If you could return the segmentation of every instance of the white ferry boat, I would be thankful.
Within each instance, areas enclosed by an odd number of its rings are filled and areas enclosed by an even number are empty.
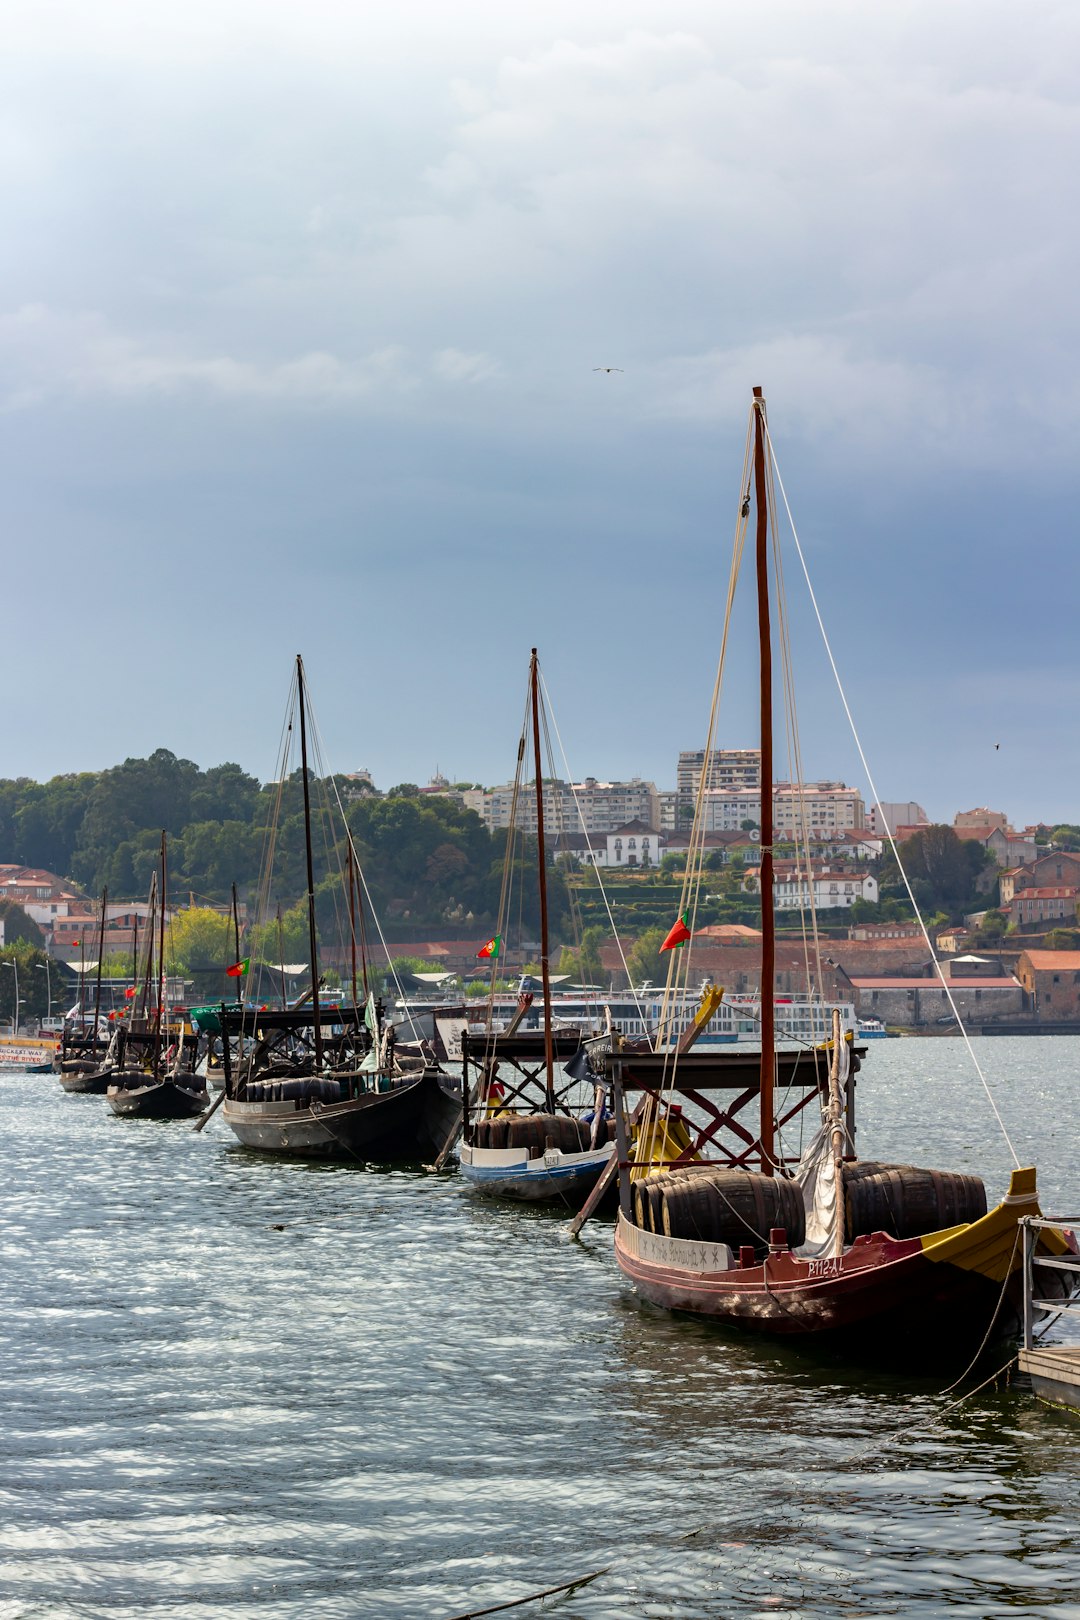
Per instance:
[[[602,1033],[611,1025],[630,1040],[650,1039],[660,1024],[664,1000],[663,989],[648,984],[632,992],[613,993],[594,991],[556,993],[552,998],[552,1029],[578,1028],[586,1037]],[[773,1001],[777,1042],[800,1046],[818,1044],[830,1038],[833,1003],[813,998],[778,997]],[[760,1037],[760,1002],[756,996],[724,997],[696,1044],[701,1048],[736,1043],[757,1044]],[[396,1003],[398,1020],[422,1034],[431,1034],[425,1026],[435,1011],[435,1003],[418,998]],[[693,1021],[701,1004],[701,990],[678,993],[668,1038],[677,1038]],[[495,1034],[505,1032],[518,1009],[518,996],[505,993],[496,996],[490,1027]],[[465,1005],[463,1016],[472,1028],[488,1028],[488,1002],[484,999]],[[541,1008],[538,996],[517,1027],[524,1031],[541,1028]],[[853,1003],[839,1004],[844,1032],[854,1031],[859,1027]],[[445,1001],[439,1004],[440,1011],[448,1011]]]
[[[46,1037],[21,1035],[0,1035],[0,1069],[51,1069],[58,1043],[55,1034]]]

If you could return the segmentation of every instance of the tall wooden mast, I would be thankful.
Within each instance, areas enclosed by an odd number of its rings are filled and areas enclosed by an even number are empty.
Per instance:
[[[163,828],[160,849],[161,883],[158,962],[158,1003],[155,1034],[154,1074],[156,1078],[160,1078],[160,1064],[166,1008],[165,932],[166,928],[167,866],[166,833]]]
[[[306,697],[302,657],[297,654],[297,672],[303,790],[310,959],[311,997],[314,1020],[313,1039],[316,1070],[322,1072],[323,1048],[321,1030],[316,935],[315,906],[306,730]]]
[[[231,892],[232,914],[234,940],[235,962],[240,964],[240,929],[239,925],[237,885],[233,880]],[[242,1005],[245,999],[243,994],[244,986],[243,981],[244,975],[240,974],[239,997]]]
[[[553,1042],[552,1031],[545,837],[542,779],[542,758],[539,725],[539,680],[537,648],[531,650],[530,679],[537,818],[538,866],[541,933],[541,960],[545,1054],[545,1081],[546,1105],[549,1112],[555,1111]]]
[[[356,947],[356,901],[354,859],[352,839],[348,836],[347,850],[348,872],[350,943],[351,995],[354,1014],[357,1009],[357,970]]]
[[[759,642],[761,783],[761,840],[760,885],[762,916],[762,956],[760,994],[761,1027],[760,1112],[759,1140],[762,1172],[773,1174],[774,1154],[775,990],[775,925],[773,869],[773,721],[771,632],[768,565],[769,522],[768,518],[765,443],[765,404],[760,386],[753,389],[755,433],[754,472],[756,518],[756,572]]]
[[[108,890],[107,885],[103,890],[101,905],[101,915],[99,933],[99,942],[95,996],[94,1031],[94,1038],[96,1042],[99,1037],[100,1014],[101,1008],[101,989],[107,909],[107,898]]]

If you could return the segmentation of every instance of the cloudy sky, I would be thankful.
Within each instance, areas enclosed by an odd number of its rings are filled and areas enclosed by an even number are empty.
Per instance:
[[[338,0],[9,0],[5,12],[0,149],[5,225],[0,242],[0,471],[8,696],[0,774],[45,776],[167,746],[206,765],[228,758],[270,775],[293,654],[303,650],[331,764],[370,767],[380,785],[444,773],[492,782],[511,775],[530,644],[537,643],[573,773],[674,779],[675,753],[704,739],[752,384],[764,386],[781,469],[880,793],[947,815],[970,803],[1080,822],[1080,751],[1075,748],[1078,438],[1076,173],[1080,172],[1080,9],[1068,0],[860,1],[564,0],[398,0],[392,8]],[[788,575],[806,769],[865,784],[793,571]],[[752,648],[738,631],[719,740],[753,744]]]

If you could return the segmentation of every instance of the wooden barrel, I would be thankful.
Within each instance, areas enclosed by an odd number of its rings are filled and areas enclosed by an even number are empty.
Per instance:
[[[851,1162],[844,1162],[843,1167],[843,1175],[845,1187],[852,1182],[864,1179],[869,1176],[877,1175],[894,1170],[910,1168],[906,1166],[899,1166],[887,1162],[858,1160]]]
[[[666,1235],[725,1243],[737,1251],[742,1244],[752,1244],[759,1253],[767,1249],[771,1228],[784,1227],[790,1246],[802,1244],[805,1236],[805,1217],[800,1189],[785,1177],[768,1177],[756,1172],[717,1168],[707,1172],[676,1173],[662,1179],[662,1229]]]
[[[868,1167],[845,1166],[845,1227],[848,1240],[877,1231],[885,1232],[899,1239],[917,1237],[982,1218],[988,1209],[983,1181],[975,1176],[903,1165],[880,1165],[868,1173],[850,1174],[858,1168],[867,1172]]]

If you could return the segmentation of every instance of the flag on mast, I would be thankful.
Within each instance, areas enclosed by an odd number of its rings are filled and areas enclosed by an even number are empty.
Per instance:
[[[687,914],[683,913],[670,930],[660,948],[661,951],[667,951],[682,945],[692,938],[692,933],[687,923]]]
[[[239,978],[247,975],[250,961],[250,956],[226,968],[226,976]]]
[[[502,936],[497,934],[490,938],[486,944],[476,953],[478,959],[488,958],[493,959],[499,957],[502,941]]]

